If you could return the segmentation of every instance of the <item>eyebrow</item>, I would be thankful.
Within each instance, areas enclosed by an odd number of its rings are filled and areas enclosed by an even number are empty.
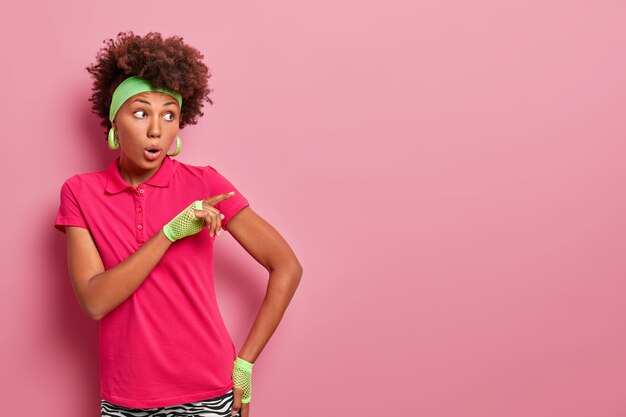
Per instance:
[[[151,103],[145,100],[140,99],[136,98],[138,99],[133,100],[133,103],[137,101],[150,105],[151,105]],[[168,102],[164,104],[164,106],[171,105],[175,105],[178,103],[176,102]]]

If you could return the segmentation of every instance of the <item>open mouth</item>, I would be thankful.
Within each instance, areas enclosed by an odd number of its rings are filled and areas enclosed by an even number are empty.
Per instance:
[[[145,150],[151,153],[157,153],[161,151],[161,148],[155,145],[153,145],[146,147]]]
[[[156,160],[159,156],[161,152],[161,148],[157,146],[150,146],[146,148],[145,149],[145,154],[147,159],[152,161]]]

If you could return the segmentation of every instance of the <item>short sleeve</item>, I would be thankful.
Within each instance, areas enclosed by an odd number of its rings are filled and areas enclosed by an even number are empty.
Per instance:
[[[60,192],[60,204],[54,227],[64,233],[66,233],[65,226],[80,226],[78,227],[88,228],[82,212],[73,192],[71,188],[68,180],[63,185]]]
[[[234,191],[235,195],[219,203],[215,206],[224,216],[221,222],[222,228],[228,231],[228,224],[233,217],[242,209],[250,205],[249,201],[246,198],[232,183],[214,168],[210,166],[206,166],[205,169],[206,180],[209,187],[210,197],[219,194],[225,194]]]

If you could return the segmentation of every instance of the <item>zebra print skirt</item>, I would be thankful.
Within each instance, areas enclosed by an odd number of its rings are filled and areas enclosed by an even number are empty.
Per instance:
[[[154,408],[128,408],[112,404],[101,398],[101,417],[231,417],[231,409],[234,399],[232,388],[228,393],[216,398],[170,406]],[[239,412],[236,416],[240,416]]]

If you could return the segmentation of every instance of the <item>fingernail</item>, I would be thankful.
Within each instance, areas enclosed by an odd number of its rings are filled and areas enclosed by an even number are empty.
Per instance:
[[[213,237],[213,233],[211,230],[209,233],[210,238],[211,237]]]
[[[222,220],[223,219],[226,217],[222,214],[220,214]]]
[[[235,193],[236,192],[232,191],[228,193],[231,195],[234,195]]]
[[[221,231],[221,229],[217,231],[217,236],[219,236]]]

